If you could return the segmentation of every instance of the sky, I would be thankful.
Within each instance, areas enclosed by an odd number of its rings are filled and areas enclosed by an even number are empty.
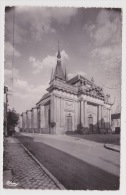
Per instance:
[[[113,103],[115,97],[115,102],[112,108],[112,113],[119,112],[121,107],[120,102],[121,102],[120,95],[121,87],[122,41],[122,26],[121,9],[87,8],[74,8],[30,7],[23,7],[6,8],[5,15],[5,54],[4,79],[5,83],[9,88],[9,105],[10,109],[14,108],[20,114],[32,108],[41,98],[48,88],[51,75],[52,68],[55,68],[56,64],[56,59],[58,39],[60,43],[61,58],[63,67],[66,67],[69,79],[79,74],[90,80],[93,76],[95,83],[103,88],[105,94],[110,94],[111,100]],[[12,88],[12,73],[13,75],[13,91]],[[13,56],[13,51],[14,53],[14,59]]]

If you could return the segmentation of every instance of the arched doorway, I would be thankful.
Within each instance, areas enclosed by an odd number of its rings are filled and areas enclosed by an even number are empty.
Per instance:
[[[89,131],[92,132],[93,132],[93,118],[91,114],[88,116],[88,123]]]
[[[66,117],[66,127],[67,131],[72,131],[72,115],[70,114],[69,113]]]

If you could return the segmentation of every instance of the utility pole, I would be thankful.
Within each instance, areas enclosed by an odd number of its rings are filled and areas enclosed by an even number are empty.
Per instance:
[[[4,125],[5,123],[4,128],[4,136],[7,137],[8,136],[7,125],[7,121],[8,123],[7,119],[8,107],[8,87],[4,86],[5,102],[5,105],[4,110],[5,114],[4,115]]]

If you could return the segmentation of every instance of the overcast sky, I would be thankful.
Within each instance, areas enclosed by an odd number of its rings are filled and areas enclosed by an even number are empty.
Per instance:
[[[79,73],[89,79],[93,77],[96,84],[102,86],[105,92],[110,94],[112,102],[116,96],[115,103],[111,111],[114,112],[120,108],[120,95],[121,63],[121,29],[122,31],[121,12],[119,9],[115,9],[79,8],[56,8],[34,7],[16,7],[15,10],[14,39],[14,53],[15,53],[13,69],[14,77],[14,105],[12,103],[12,96],[9,96],[9,101],[10,109],[13,105],[16,111],[20,113],[32,108],[42,96],[45,93],[49,83],[52,67],[55,67],[56,63],[56,58],[58,39],[60,42],[60,47],[62,58],[62,65],[67,67],[68,77],[70,78]],[[5,83],[11,90],[12,65],[13,43],[13,17],[14,9],[7,9],[5,15]]]

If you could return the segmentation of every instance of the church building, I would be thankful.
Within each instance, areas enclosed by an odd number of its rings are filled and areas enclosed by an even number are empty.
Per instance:
[[[74,131],[80,129],[87,130],[91,133],[99,133],[101,130],[108,131],[111,129],[111,111],[112,103],[110,102],[110,98],[109,94],[105,95],[102,88],[95,85],[93,77],[91,81],[80,75],[76,75],[76,76],[69,80],[68,81],[66,70],[63,69],[61,62],[61,57],[60,50],[58,47],[57,62],[54,72],[52,70],[51,78],[47,92],[36,104],[31,110],[27,110],[26,112],[22,113],[22,124],[21,131],[26,132],[36,133],[59,134],[64,134],[69,131]]]

